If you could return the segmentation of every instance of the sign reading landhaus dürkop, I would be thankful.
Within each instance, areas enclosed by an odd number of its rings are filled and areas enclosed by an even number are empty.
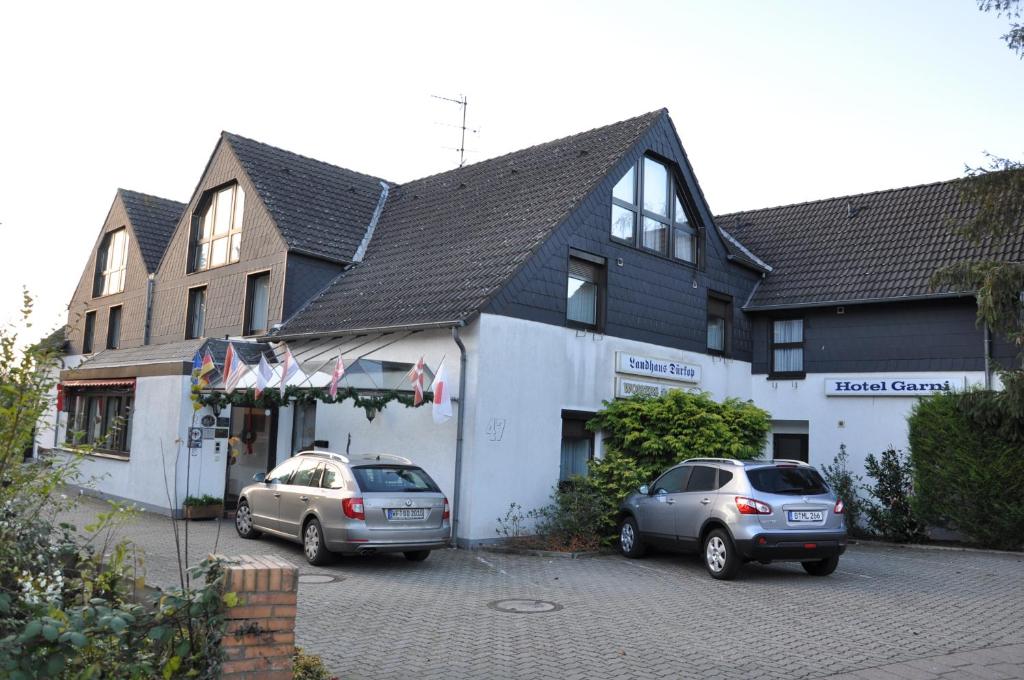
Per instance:
[[[701,379],[701,367],[697,365],[636,355],[624,352],[616,352],[617,372],[659,378],[679,382],[698,383]]]
[[[896,397],[919,396],[963,388],[964,382],[963,377],[941,377],[919,378],[889,377],[882,378],[846,377],[825,377],[825,395],[831,396],[874,397]]]

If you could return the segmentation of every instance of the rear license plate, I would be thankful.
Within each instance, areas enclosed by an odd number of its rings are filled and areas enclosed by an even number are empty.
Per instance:
[[[425,519],[425,509],[421,508],[414,508],[410,509],[402,508],[400,509],[386,509],[386,518],[393,521],[396,520],[400,521],[405,520],[421,520]]]
[[[789,511],[788,516],[789,521],[794,522],[821,522],[824,518],[824,513],[821,511]]]

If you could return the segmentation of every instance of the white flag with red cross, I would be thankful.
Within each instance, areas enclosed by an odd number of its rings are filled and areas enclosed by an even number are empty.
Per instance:
[[[425,365],[422,355],[408,375],[410,381],[414,392],[414,406],[418,406],[423,402],[424,390],[424,373]]]

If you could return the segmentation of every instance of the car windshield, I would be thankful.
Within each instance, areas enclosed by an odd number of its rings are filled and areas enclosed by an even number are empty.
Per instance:
[[[804,467],[781,467],[775,466],[748,470],[747,475],[751,484],[756,490],[767,493],[801,495],[814,495],[827,493],[829,489],[827,485],[815,469]]]
[[[352,471],[362,492],[439,492],[439,488],[426,472],[417,467],[394,465],[374,465],[353,467]]]

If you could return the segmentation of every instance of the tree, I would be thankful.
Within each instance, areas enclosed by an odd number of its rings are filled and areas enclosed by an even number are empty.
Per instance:
[[[1024,163],[986,153],[988,161],[983,167],[967,167],[966,177],[960,182],[959,193],[964,212],[954,224],[954,229],[974,245],[993,244],[1020,237],[1024,231]],[[932,277],[932,286],[976,291],[978,305],[978,321],[1015,343],[1019,351],[1024,352],[1024,263],[990,260],[960,262],[940,269]],[[1002,37],[1010,49],[1024,58],[1024,25],[1019,22],[1021,15],[1021,0],[978,0],[979,9],[984,12],[994,12],[1010,20],[1010,30]]]

